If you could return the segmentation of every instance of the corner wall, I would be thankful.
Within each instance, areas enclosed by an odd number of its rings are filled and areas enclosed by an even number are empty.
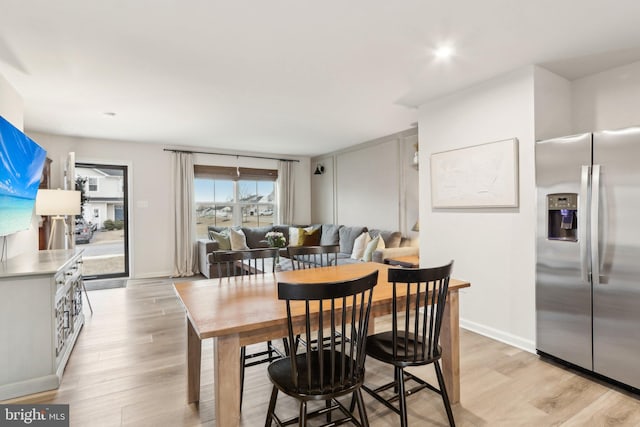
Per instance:
[[[0,77],[0,114],[17,128],[23,130],[24,106],[22,98],[17,92],[1,74]],[[6,237],[6,251],[7,258],[12,258],[23,253],[34,252],[38,250],[38,223],[37,216],[33,214],[30,229],[15,233]]]
[[[525,67],[471,88],[420,106],[419,113],[420,143],[420,246],[421,266],[434,266],[454,260],[453,277],[471,281],[471,288],[461,291],[461,326],[530,351],[535,351],[535,259],[534,110],[534,67]],[[429,160],[432,153],[439,152],[516,137],[519,142],[519,206],[515,208],[487,209],[433,209],[431,205]]]
[[[418,138],[418,130],[414,128],[383,137],[342,150],[313,158],[310,165],[312,198],[311,202],[313,223],[331,223],[347,225],[364,225],[370,228],[376,228],[401,231],[403,235],[416,238],[417,234],[411,230],[418,218],[418,172],[411,165]],[[321,175],[312,175],[318,164],[324,165],[325,172]]]
[[[576,80],[572,82],[572,111],[573,133],[578,133],[605,130],[612,130],[632,126],[640,126],[640,61],[612,69]]]

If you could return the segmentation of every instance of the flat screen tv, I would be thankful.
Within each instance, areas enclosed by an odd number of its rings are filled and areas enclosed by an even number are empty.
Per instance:
[[[0,115],[0,236],[5,236],[19,231],[26,230],[30,227],[36,195],[38,190],[46,157],[46,151]]]

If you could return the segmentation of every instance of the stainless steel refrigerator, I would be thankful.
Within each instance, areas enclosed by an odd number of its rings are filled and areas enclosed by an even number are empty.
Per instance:
[[[536,142],[537,224],[536,300],[537,322],[537,349],[539,353],[551,356],[635,388],[640,388],[640,127],[584,134]]]

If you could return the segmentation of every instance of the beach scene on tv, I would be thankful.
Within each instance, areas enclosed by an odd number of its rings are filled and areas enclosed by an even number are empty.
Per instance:
[[[30,227],[35,200],[39,185],[46,156],[46,151],[22,132],[0,116],[0,236],[8,235],[19,231],[26,230]]]

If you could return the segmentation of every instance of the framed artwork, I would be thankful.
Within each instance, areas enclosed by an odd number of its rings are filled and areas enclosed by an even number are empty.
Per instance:
[[[454,208],[517,207],[519,202],[518,185],[518,139],[511,139],[488,143],[432,154],[430,159],[431,179],[431,195],[433,208]]]

